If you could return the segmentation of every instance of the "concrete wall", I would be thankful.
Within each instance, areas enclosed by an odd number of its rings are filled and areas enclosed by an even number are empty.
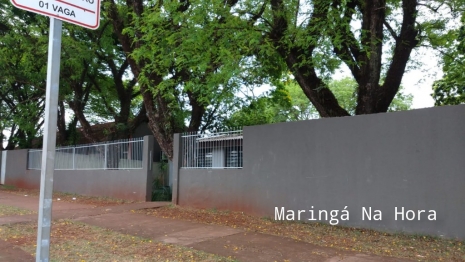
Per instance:
[[[4,159],[3,155],[6,155],[6,152],[4,151],[0,151],[0,184],[4,184],[5,182],[5,171],[6,163],[5,165],[6,157]]]
[[[153,136],[144,136],[143,160],[142,169],[124,170],[55,170],[54,175],[54,191],[73,193],[92,196],[101,196],[140,201],[151,201],[152,185],[153,179],[156,174],[155,166],[149,158],[153,153]],[[20,188],[36,189],[40,189],[40,184],[41,170],[27,170],[27,160],[28,150],[13,150],[7,152],[5,171],[5,185],[13,185]]]
[[[132,135],[133,138],[148,136],[152,136],[153,134],[149,127],[147,122],[143,122],[135,129]],[[162,151],[160,146],[156,140],[154,138],[153,147],[153,162],[160,162]]]
[[[177,183],[180,187],[176,191],[178,195],[174,200],[181,205],[209,208],[216,208],[243,211],[262,216],[275,217],[275,207],[295,211],[297,220],[297,210],[304,210],[299,221],[308,221],[312,209],[315,218],[319,219],[319,210],[339,210],[339,224],[390,231],[425,234],[465,239],[465,105],[381,114],[316,120],[248,127],[244,128],[244,169],[180,169]],[[363,208],[370,209],[381,211],[381,220],[362,219]],[[399,211],[414,210],[415,219],[410,221],[395,213],[396,206]],[[346,206],[349,213],[349,220],[341,221],[341,212]],[[428,221],[428,216],[434,213],[428,210],[435,210],[436,220]],[[421,215],[418,221],[418,210],[426,210]]]

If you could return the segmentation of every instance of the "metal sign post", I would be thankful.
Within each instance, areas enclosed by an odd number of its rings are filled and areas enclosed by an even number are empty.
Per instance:
[[[49,262],[50,240],[52,205],[53,180],[55,161],[55,157],[57,122],[59,83],[62,25],[62,20],[84,27],[91,29],[98,29],[100,18],[100,0],[84,0],[80,1],[72,0],[11,0],[11,3],[18,8],[50,17],[50,23],[47,78],[45,109],[45,121],[43,141],[40,194],[38,224],[36,262]]]
[[[38,228],[36,258],[36,262],[49,262],[50,238],[52,207],[53,177],[54,173],[55,157],[58,101],[61,45],[62,31],[62,21],[51,17],[50,22],[48,57],[47,79],[45,109],[45,125],[43,139],[40,197],[39,205]]]

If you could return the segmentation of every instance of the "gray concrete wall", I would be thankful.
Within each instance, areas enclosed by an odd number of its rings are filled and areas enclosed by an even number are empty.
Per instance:
[[[146,177],[141,170],[56,170],[54,173],[54,191],[79,194],[81,195],[110,197],[140,201],[146,201],[147,193],[151,193],[146,190]],[[12,185],[16,185],[19,187],[25,187],[25,182],[27,187],[36,189],[40,188],[40,170],[26,170],[24,174],[20,177],[12,177],[8,176],[7,184]],[[18,183],[18,179],[21,180],[22,183]]]
[[[148,123],[144,122],[139,125],[134,131],[132,135],[132,137],[136,138],[138,137],[153,136],[153,134],[148,125]],[[161,148],[155,138],[153,141],[153,162],[160,162],[162,152]]]
[[[152,186],[153,178],[157,173],[152,161],[148,159],[153,155],[153,137],[145,136],[144,143],[143,168],[130,170],[55,170],[54,175],[54,191],[79,194],[93,196],[101,196],[140,201],[151,201]],[[36,189],[40,189],[40,184],[41,170],[27,170],[27,150],[13,150],[7,152],[7,159],[5,169],[5,185],[13,185],[20,188]]]
[[[4,184],[5,176],[5,171],[3,167],[4,166],[5,166],[3,158],[4,151],[0,150],[0,184]]]
[[[316,120],[249,127],[244,128],[244,169],[180,169],[179,174],[178,204],[207,208],[217,208],[242,211],[275,218],[275,207],[295,211],[297,220],[297,210],[303,210],[300,221],[308,221],[312,209],[317,219],[320,210],[339,210],[339,224],[390,231],[425,234],[465,239],[465,129],[465,105],[381,114]],[[362,219],[362,210],[371,208],[382,212],[381,220]],[[394,213],[396,208],[415,211],[415,219],[410,221]],[[347,206],[349,220],[341,221],[341,212]],[[435,210],[436,220],[428,221],[429,210]],[[418,210],[426,210],[421,215],[418,221]]]
[[[5,185],[13,185],[22,188],[29,188],[27,189],[39,188],[40,184],[40,174],[37,179],[33,179],[29,181],[24,175],[27,167],[27,157],[28,155],[27,150],[9,150],[4,155],[5,159],[4,160],[5,166],[3,167],[4,171],[5,181]]]

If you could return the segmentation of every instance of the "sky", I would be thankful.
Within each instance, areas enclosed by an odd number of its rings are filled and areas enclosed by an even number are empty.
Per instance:
[[[432,86],[435,79],[439,79],[438,77],[426,76],[420,70],[416,70],[404,75],[403,79],[402,84],[405,88],[405,93],[409,93],[413,95],[412,109],[426,108],[434,106],[434,101],[431,95],[432,91]]]
[[[440,65],[438,56],[432,50],[424,48],[420,48],[412,54],[412,59],[419,61],[422,66],[418,69],[412,70],[405,73],[402,81],[402,85],[405,89],[406,93],[409,93],[413,95],[413,99],[412,108],[416,109],[421,108],[434,107],[434,101],[431,95],[433,91],[432,88],[434,81],[441,79],[443,75],[442,66]]]

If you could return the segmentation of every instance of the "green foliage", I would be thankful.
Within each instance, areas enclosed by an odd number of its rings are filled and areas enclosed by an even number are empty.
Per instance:
[[[340,106],[344,108],[350,115],[355,115],[355,113],[357,102],[357,84],[351,77],[346,77],[339,80],[333,80],[328,83],[328,88],[332,90]]]
[[[456,105],[465,103],[465,24],[465,17],[462,17],[462,26],[457,30],[449,30],[446,35],[441,37],[442,42],[438,44],[443,46],[445,50],[443,52],[443,70],[444,74],[443,78],[434,82],[433,87],[433,93],[432,95],[436,106],[447,105]]]
[[[263,1],[251,0],[229,1],[153,1],[130,0],[126,1],[103,1],[101,27],[93,31],[64,23],[60,97],[78,120],[68,127],[67,134],[72,135],[78,121],[83,127],[102,122],[115,122],[114,128],[108,130],[108,137],[124,136],[131,128],[131,121],[147,114],[150,120],[150,126],[163,150],[171,157],[173,133],[218,128],[301,120],[323,117],[341,116],[410,109],[412,97],[401,93],[400,82],[412,49],[420,45],[428,44],[445,52],[444,63],[445,77],[434,84],[436,104],[451,104],[464,103],[463,76],[464,29],[449,30],[448,20],[440,16],[436,9],[454,15],[465,6],[463,1],[433,1],[389,0],[383,8],[374,6],[372,1],[295,1],[291,0]],[[41,132],[46,69],[48,18],[13,8],[8,0],[0,0],[1,14],[0,23],[0,131],[9,130],[14,134],[10,137],[12,145],[28,146]],[[259,97],[236,96],[239,89],[271,83],[275,89]],[[343,63],[349,67],[353,77],[336,81],[331,80],[336,69]],[[275,81],[284,74],[291,74],[294,78]],[[76,141],[74,135],[68,141]]]
[[[129,136],[129,123],[139,112],[141,105],[140,89],[136,87],[137,81],[130,78],[127,58],[117,40],[109,21],[103,20],[99,29],[93,31],[70,25],[66,25],[63,40],[63,56],[68,54],[69,58],[62,63],[65,68],[61,73],[72,72],[66,76],[68,81],[63,84],[62,93],[68,103],[77,116],[81,110],[85,118],[79,119],[83,126],[85,121],[93,124],[105,122],[115,122],[115,128],[107,132],[108,139],[119,139]]]
[[[279,1],[263,2],[251,0],[243,0],[237,5],[229,18],[249,36],[250,49],[254,54],[253,58],[260,64],[260,68],[272,76],[277,77],[286,70],[292,74],[309,99],[316,105],[320,114],[326,117],[374,113],[405,109],[405,106],[391,103],[400,89],[401,80],[407,66],[415,65],[415,61],[408,61],[412,51],[420,45],[445,46],[445,30],[450,26],[449,17],[455,15],[465,7],[464,1],[428,1],[394,0],[386,1],[381,8],[376,1]],[[343,62],[347,66],[356,82],[356,90],[345,88],[337,93],[327,86],[335,71]],[[340,97],[345,91],[350,93]]]
[[[244,105],[229,118],[225,123],[228,128],[241,126],[245,126],[267,124],[290,121],[306,120],[319,118],[318,112],[313,106],[295,81],[291,79],[276,83],[276,88],[254,99],[252,98],[248,104]],[[342,79],[328,81],[327,85],[335,95],[340,105],[348,112],[352,115],[355,115],[357,100],[357,83],[351,78],[347,77]],[[408,110],[411,108],[413,95],[409,94],[404,94],[401,89],[392,102],[388,111],[397,111]]]
[[[403,93],[403,88],[401,87],[399,91],[394,98],[390,105],[388,109],[388,112],[402,111],[409,110],[411,109],[413,99],[413,95],[411,94],[407,94]]]
[[[241,109],[232,114],[230,118],[226,120],[225,125],[228,128],[274,123],[283,122],[287,120],[288,114],[292,109],[292,103],[290,93],[283,84],[278,84],[276,88],[257,98],[251,100],[249,104],[243,105]]]
[[[292,107],[288,115],[288,121],[294,121],[314,119],[319,117],[318,113],[304,93],[299,85],[294,81],[289,79],[285,82],[285,86],[289,93],[290,94]]]
[[[352,115],[355,115],[355,112],[357,104],[357,84],[352,78],[346,77],[339,80],[333,80],[328,83],[328,86],[332,91],[335,95],[340,105],[348,112]],[[405,94],[402,85],[388,108],[388,112],[410,110],[412,105],[413,95],[409,94]]]
[[[0,70],[2,73],[0,76],[0,132],[6,130],[10,132],[9,143],[10,149],[18,145],[21,147],[30,147],[33,139],[39,134],[43,121],[40,121],[44,110],[45,78],[47,59],[47,47],[48,37],[41,34],[46,26],[46,18],[21,11],[12,8],[9,2],[1,0],[0,5],[3,7],[0,19]]]
[[[69,130],[59,130],[60,134],[73,137],[64,137],[64,144],[76,142],[75,130],[77,122],[84,126],[89,123],[116,122],[115,127],[109,134],[110,139],[126,138],[129,134],[129,123],[139,113],[142,103],[139,89],[136,85],[137,81],[131,80],[127,70],[129,66],[126,60],[126,55],[122,50],[117,40],[110,23],[106,19],[102,19],[100,28],[96,30],[90,30],[63,22],[61,58],[60,87],[59,99],[65,102],[65,107],[60,110],[59,114],[64,114],[71,109],[79,121],[58,124],[59,129],[68,127]],[[3,73],[0,77],[0,132],[7,131],[11,133],[9,140],[9,147],[31,147],[33,139],[40,135],[43,123],[44,104],[46,81],[49,18],[20,10],[12,6],[8,0],[0,0],[2,15],[0,19],[0,69]],[[59,117],[59,121],[65,121],[66,117]]]
[[[175,123],[173,127],[184,129],[185,123],[191,121],[190,106],[193,100],[205,109],[222,101],[229,99],[231,94],[237,89],[241,81],[253,81],[249,79],[238,78],[248,63],[243,56],[243,50],[247,46],[241,46],[244,41],[240,32],[228,30],[230,20],[226,22],[221,15],[229,13],[228,7],[217,2],[190,1],[188,11],[180,12],[180,2],[162,2],[163,6],[157,5],[145,8],[143,15],[134,21],[135,28],[126,28],[125,33],[132,34],[137,31],[141,32],[140,36],[134,40],[144,43],[130,54],[137,62],[145,64],[138,79],[140,84],[148,86],[153,96],[161,95],[167,102],[168,110],[171,115],[171,123]],[[158,75],[164,79],[158,83],[154,83],[152,77],[154,73]]]

